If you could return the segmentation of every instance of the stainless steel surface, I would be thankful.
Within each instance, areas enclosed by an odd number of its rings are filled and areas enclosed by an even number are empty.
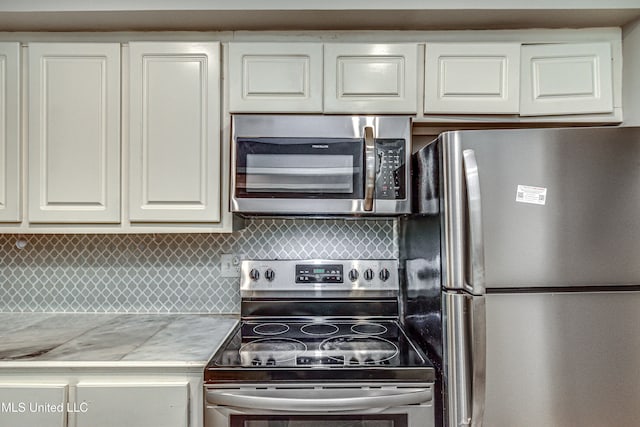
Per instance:
[[[556,293],[490,294],[486,296],[487,318],[487,392],[485,425],[493,427],[565,427],[640,426],[640,316],[640,292],[593,292],[589,293]]]
[[[373,134],[375,130],[370,126],[366,126],[363,131],[365,143],[365,187],[364,210],[368,212],[373,211],[373,199],[375,191],[375,179],[376,167],[374,138]]]
[[[237,162],[237,150],[234,142],[239,137],[276,137],[357,138],[361,139],[365,137],[365,128],[374,129],[373,138],[395,138],[404,139],[407,144],[405,151],[405,182],[408,186],[410,182],[411,130],[411,122],[408,116],[351,116],[287,115],[232,115],[231,204],[232,212],[279,215],[310,215],[314,216],[331,215],[395,215],[411,212],[411,191],[407,190],[405,199],[392,200],[374,199],[372,209],[368,209],[366,199],[337,199],[289,198],[284,199],[262,198],[236,198],[237,178],[235,174]]]
[[[585,128],[581,129],[543,129],[453,132],[444,135],[445,165],[445,202],[448,207],[459,206],[464,184],[459,176],[459,158],[461,150],[473,149],[478,163],[482,200],[482,226],[484,238],[486,288],[591,286],[596,285],[640,285],[640,220],[640,128]],[[451,230],[446,255],[457,260],[462,255],[457,227],[463,226],[462,210],[454,209],[445,215]],[[516,202],[517,185],[534,186],[547,189],[545,205]],[[459,267],[449,258],[447,283],[448,287],[459,273]]]
[[[303,385],[296,383],[270,384],[267,389],[264,384],[245,385],[241,387],[224,386],[220,387],[208,387],[205,391],[205,427],[231,427],[232,416],[238,422],[248,421],[252,425],[269,425],[270,420],[279,425],[313,426],[324,425],[335,426],[354,425],[363,427],[384,426],[413,427],[435,427],[432,384],[414,382],[398,387],[384,383],[370,383],[352,382],[348,386],[324,383]],[[270,391],[274,393],[275,398],[264,395]],[[232,405],[223,405],[218,402],[231,403]],[[278,409],[268,409],[272,406]]]
[[[237,136],[237,129],[242,128],[242,137],[307,137],[311,136],[322,138],[364,138],[364,127],[372,127],[375,131],[374,138],[395,138],[404,135],[410,136],[410,122],[408,116],[360,116],[338,115],[280,115],[258,114],[232,115],[234,131],[233,136]]]
[[[390,386],[375,388],[334,388],[311,387],[303,388],[292,384],[266,390],[259,388],[252,389],[246,386],[242,389],[214,388],[207,389],[206,394],[207,403],[244,408],[278,411],[286,411],[290,413],[323,411],[327,412],[356,411],[419,404],[431,401],[433,397],[432,385],[428,384],[398,387]]]

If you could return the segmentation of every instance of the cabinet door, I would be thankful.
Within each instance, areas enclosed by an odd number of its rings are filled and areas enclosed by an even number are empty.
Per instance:
[[[34,222],[65,223],[119,223],[120,208],[120,45],[112,43],[34,43],[29,46],[29,221]]]
[[[519,89],[520,45],[516,43],[463,43],[427,43],[425,59],[425,113],[492,114],[517,114],[519,109]]]
[[[418,45],[414,44],[326,44],[324,48],[324,111],[331,113],[403,113],[412,114],[417,112],[417,67]]]
[[[167,43],[130,43],[130,180],[129,217],[131,221],[192,222],[220,222],[220,146],[219,43],[193,43],[187,42]]]
[[[21,218],[20,194],[20,84],[19,43],[0,43],[0,180],[0,222],[19,222]]]
[[[229,68],[230,112],[287,112],[291,113],[304,112],[322,112],[322,44],[316,43],[229,43]]]
[[[77,409],[75,416],[76,422],[74,427],[112,427],[135,426],[172,427],[188,427],[189,413],[189,402],[188,383],[158,384],[85,384],[79,383],[76,388],[76,396],[74,404]]]
[[[67,386],[46,384],[21,385],[0,384],[0,426],[23,427],[43,426],[50,427],[65,427],[67,423],[66,411],[67,407]]]
[[[521,101],[520,114],[524,116],[539,115],[606,113],[613,111],[613,92],[611,47],[609,43],[591,43],[587,44],[566,44],[528,45],[522,46],[521,91]]]

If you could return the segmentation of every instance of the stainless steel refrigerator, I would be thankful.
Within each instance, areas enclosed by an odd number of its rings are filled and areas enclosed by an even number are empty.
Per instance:
[[[503,427],[640,426],[640,128],[609,128],[528,129],[446,132],[413,156],[419,214],[401,221],[401,257],[405,271],[405,318],[432,357],[440,360],[442,425]]]

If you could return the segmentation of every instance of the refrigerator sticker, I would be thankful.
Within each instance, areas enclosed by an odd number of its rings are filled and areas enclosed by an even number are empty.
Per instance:
[[[517,189],[516,202],[534,204],[541,205],[545,205],[546,203],[547,188],[521,185],[517,185]]]

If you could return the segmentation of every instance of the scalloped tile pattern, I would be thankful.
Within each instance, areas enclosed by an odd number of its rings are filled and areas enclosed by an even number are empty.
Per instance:
[[[397,225],[393,220],[252,219],[243,230],[229,234],[55,235],[0,235],[0,312],[54,312],[209,313],[222,314],[239,312],[240,301],[237,279],[220,277],[220,255],[224,253],[244,254],[247,258],[260,259],[335,258],[398,258]],[[19,237],[27,240],[26,249],[17,249],[15,244]]]

